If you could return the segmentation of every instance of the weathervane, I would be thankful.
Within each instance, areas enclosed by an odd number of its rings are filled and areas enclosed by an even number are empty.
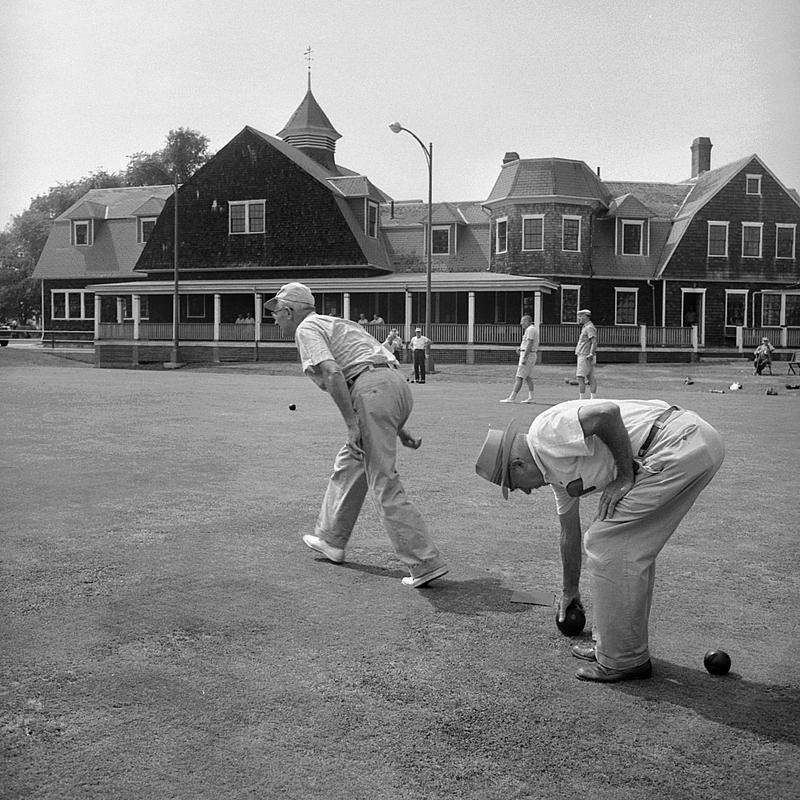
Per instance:
[[[304,55],[307,63],[308,77],[308,89],[311,90],[311,62],[313,61],[312,50],[311,44],[306,49]]]

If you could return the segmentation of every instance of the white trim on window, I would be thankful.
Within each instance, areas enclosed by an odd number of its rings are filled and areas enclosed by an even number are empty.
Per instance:
[[[229,213],[229,234],[233,235],[265,233],[265,199],[260,200],[236,201],[228,201]],[[243,213],[238,212],[244,206]]]
[[[742,222],[742,250],[741,252],[742,258],[762,258],[763,244],[763,222]],[[758,254],[749,254],[745,253],[745,244],[746,246],[745,231],[749,229],[758,229]]]
[[[726,327],[736,327],[737,325],[744,326],[748,317],[748,310],[749,290],[745,289],[725,289],[725,301],[724,318]],[[729,299],[735,296],[742,297],[744,301],[743,306],[743,315],[741,320],[730,321]]]
[[[581,307],[581,285],[561,285],[560,309],[561,319],[561,324],[578,324],[577,316],[577,312]],[[570,293],[575,292],[576,299],[572,313],[569,313],[569,319],[565,318],[565,310],[564,305],[565,293]]]
[[[534,215],[522,215],[521,250],[524,252],[544,251],[544,214],[538,214]],[[529,227],[528,223],[532,223],[537,221],[540,223],[538,232],[528,233],[527,228]],[[539,239],[539,246],[526,247],[526,239],[533,240]]]
[[[575,215],[562,215],[562,235],[561,250],[564,252],[581,252],[582,217]],[[576,247],[567,249],[565,246],[566,223],[577,221],[578,225]]]
[[[50,318],[54,320],[94,320],[94,293],[83,290],[51,290],[51,299]],[[63,307],[59,309],[61,313],[57,313],[56,304],[56,296],[59,296]],[[72,305],[75,301],[79,310],[77,314],[71,313]],[[77,300],[69,296],[79,295]]]
[[[86,220],[73,220],[71,229],[72,241],[72,246],[89,246],[93,245],[93,219]]]
[[[752,196],[761,196],[761,189],[762,175],[758,174],[746,174],[746,194]]]
[[[707,223],[707,257],[728,257],[729,228],[729,222],[725,221],[715,221],[709,220]],[[720,253],[715,253],[711,251],[712,238],[711,234],[712,228],[724,228],[724,252]]]
[[[796,328],[800,327],[800,292],[791,290],[787,291],[766,291],[762,292],[761,327],[779,327]],[[774,304],[766,302],[769,300],[778,300],[777,309]],[[788,308],[790,297],[792,301],[792,309]],[[771,315],[767,315],[768,305]],[[777,316],[774,315],[777,310]]]
[[[157,221],[157,217],[153,216],[153,217],[138,217],[137,234],[137,239],[138,243],[146,243],[151,235]]]
[[[775,259],[790,259],[794,261],[796,249],[796,224],[794,223],[786,224],[788,223],[776,223],[776,242]],[[791,240],[791,255],[780,256],[778,252],[779,236],[779,230],[788,229],[792,231]]]
[[[506,253],[508,248],[508,217],[497,218],[495,230],[495,253]],[[502,239],[502,250],[501,247],[501,225],[503,230]]]
[[[451,229],[449,225],[433,225],[432,244],[432,255],[449,255],[451,252]],[[437,248],[436,233],[446,233],[446,246],[443,248]]]
[[[645,249],[645,237],[646,231],[645,226],[648,220],[622,219],[619,222],[621,227],[619,245],[619,255],[630,255],[639,256],[646,255]],[[626,227],[639,228],[639,248],[638,252],[627,252],[625,249],[625,231]]]
[[[638,324],[638,288],[634,287],[614,287],[615,291],[615,326],[634,326]],[[619,301],[622,295],[628,295],[632,294],[634,299],[633,316],[633,321],[621,321],[619,318]]]
[[[379,216],[379,204],[367,198],[365,210],[365,231],[367,236],[371,238],[378,238]]]

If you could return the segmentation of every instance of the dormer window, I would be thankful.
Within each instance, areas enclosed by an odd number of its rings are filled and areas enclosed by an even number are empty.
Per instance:
[[[449,255],[451,251],[450,238],[450,226],[434,226],[432,234],[432,254],[437,255]]]
[[[366,219],[366,234],[371,238],[378,238],[378,229],[379,209],[378,204],[373,201],[367,200]]]
[[[72,233],[73,245],[78,246],[91,246],[93,242],[93,220],[74,220],[72,224]]]
[[[760,196],[761,194],[761,175],[749,174],[746,177],[746,194]]]
[[[229,234],[246,234],[263,233],[265,229],[265,200],[253,200],[249,201],[232,201],[228,202],[229,210]]]
[[[645,254],[645,220],[637,220],[623,219],[621,222],[621,254],[640,256]]]
[[[138,243],[146,243],[150,237],[155,226],[157,218],[155,217],[140,217],[138,221]]]

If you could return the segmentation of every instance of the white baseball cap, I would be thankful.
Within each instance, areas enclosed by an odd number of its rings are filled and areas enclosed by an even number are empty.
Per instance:
[[[591,316],[591,311],[588,309],[582,309],[577,311],[577,314],[585,314]]]
[[[276,311],[280,302],[292,302],[311,306],[315,306],[315,300],[313,295],[307,286],[298,282],[290,282],[281,287],[275,296],[266,302],[265,306],[269,311]]]

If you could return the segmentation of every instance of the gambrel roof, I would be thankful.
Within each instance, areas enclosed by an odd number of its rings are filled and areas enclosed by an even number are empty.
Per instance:
[[[137,237],[137,216],[157,216],[164,204],[165,199],[173,193],[173,186],[154,186],[91,189],[56,219],[33,274],[36,279],[49,278],[68,279],[90,277],[94,279],[125,276],[133,279],[137,275],[132,271],[144,247]],[[72,220],[94,219],[93,245],[84,247],[71,245]],[[141,208],[153,209],[160,206],[154,214],[141,214]]]

